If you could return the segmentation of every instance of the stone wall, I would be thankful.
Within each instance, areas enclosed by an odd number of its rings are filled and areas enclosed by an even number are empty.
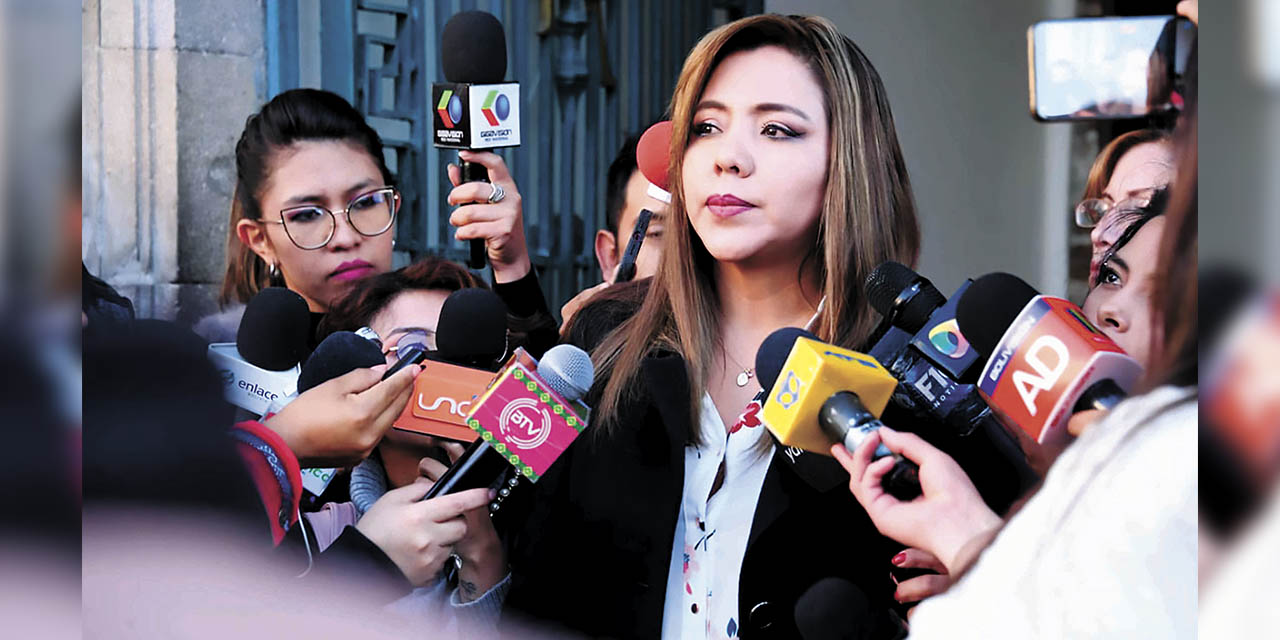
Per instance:
[[[214,298],[222,276],[227,218],[234,181],[234,145],[246,117],[263,102],[265,93],[264,16],[261,0],[85,0],[83,18],[84,200],[82,252],[87,267],[133,299],[140,316],[166,318],[189,323],[215,308]]]

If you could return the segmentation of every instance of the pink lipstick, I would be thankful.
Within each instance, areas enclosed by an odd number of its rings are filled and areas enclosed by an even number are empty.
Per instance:
[[[707,207],[718,217],[725,218],[732,217],[755,207],[755,205],[731,194],[715,194],[707,198],[706,203]]]
[[[340,264],[330,275],[331,278],[345,281],[358,279],[373,274],[375,268],[369,263],[362,260],[352,260]]]

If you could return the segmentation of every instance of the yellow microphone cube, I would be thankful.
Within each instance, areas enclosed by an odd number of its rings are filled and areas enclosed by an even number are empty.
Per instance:
[[[807,338],[797,339],[773,387],[766,397],[762,415],[764,423],[782,444],[826,455],[834,442],[824,434],[818,425],[819,410],[829,397],[840,391],[851,391],[857,394],[868,411],[877,417],[881,415],[897,385],[897,380],[871,356]]]

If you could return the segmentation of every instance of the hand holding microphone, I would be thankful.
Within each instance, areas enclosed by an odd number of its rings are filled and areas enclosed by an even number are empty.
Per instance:
[[[450,215],[449,222],[456,227],[455,238],[462,240],[478,240],[483,243],[489,261],[493,268],[495,282],[501,283],[512,282],[525,276],[532,269],[523,226],[521,195],[503,159],[495,153],[463,150],[459,152],[460,158],[487,171],[488,182],[466,182],[459,166],[451,164],[447,168],[449,180],[455,187],[448,195],[448,204],[459,207]]]
[[[424,501],[423,497],[431,487],[431,483],[423,478],[414,483],[389,491],[376,501],[358,522],[356,528],[387,555],[415,587],[425,584],[437,575],[452,552],[454,545],[467,538],[472,529],[466,514],[477,511],[487,516],[488,492],[484,489],[476,489]]]
[[[945,565],[948,572],[954,575],[971,558],[972,545],[1000,527],[1003,521],[988,508],[967,475],[953,459],[914,434],[902,433],[883,427],[869,435],[852,453],[841,444],[832,445],[831,452],[851,474],[850,489],[881,533],[899,542],[931,553]],[[910,502],[897,499],[883,488],[883,478],[894,466],[894,457],[877,457],[876,451],[881,445],[917,464],[921,495]]]
[[[302,467],[332,467],[353,464],[368,456],[409,402],[414,379],[422,368],[416,365],[406,367],[387,380],[381,380],[386,367],[381,351],[369,341],[350,332],[336,332],[321,343],[303,368],[298,383],[299,395],[264,423],[282,437],[297,457]]]

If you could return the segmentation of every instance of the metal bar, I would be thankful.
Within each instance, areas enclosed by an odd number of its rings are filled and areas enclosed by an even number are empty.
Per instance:
[[[355,80],[357,74],[355,47],[356,38],[353,27],[356,15],[353,0],[325,0],[320,3],[320,49],[322,86],[356,103]],[[363,51],[359,57],[363,61]]]

